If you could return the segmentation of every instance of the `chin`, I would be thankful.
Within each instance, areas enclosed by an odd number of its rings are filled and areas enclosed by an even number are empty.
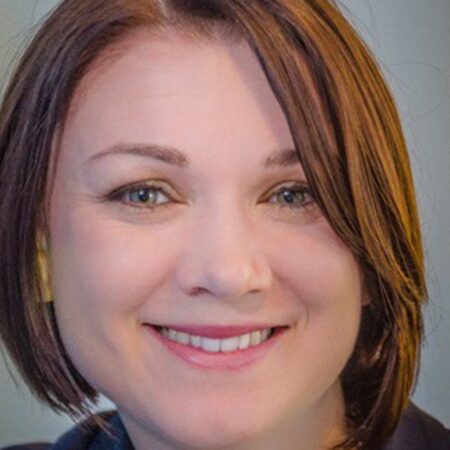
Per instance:
[[[131,408],[131,417],[124,411],[119,410],[126,426],[132,428],[136,426],[140,428],[144,435],[158,436],[164,443],[172,448],[186,448],[211,450],[236,446],[253,440],[271,428],[273,417],[273,411],[268,410],[266,415],[262,410],[252,412],[243,409],[232,411],[228,408],[220,408],[219,403],[213,410],[210,404],[203,409],[198,404],[184,411],[180,408],[166,409],[158,412],[152,409],[152,417],[148,416],[145,411],[137,412],[135,408]],[[135,423],[130,424],[130,420]]]

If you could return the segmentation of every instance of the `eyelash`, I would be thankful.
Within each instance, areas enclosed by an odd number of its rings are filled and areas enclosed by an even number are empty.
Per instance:
[[[153,211],[160,208],[164,208],[170,206],[174,201],[173,196],[168,193],[165,188],[155,183],[141,184],[130,185],[122,187],[111,192],[104,198],[108,201],[121,203],[132,208],[143,209]],[[280,208],[299,209],[309,208],[314,202],[314,200],[310,190],[306,185],[299,183],[281,185],[276,191],[270,191],[269,199],[287,192],[290,193],[301,194],[308,199],[302,201],[300,205],[290,203],[278,204],[274,202],[268,202],[276,205]],[[147,192],[152,191],[157,194],[162,193],[168,200],[162,203],[140,206],[131,203],[127,201],[123,200],[123,196],[126,194],[142,191]]]

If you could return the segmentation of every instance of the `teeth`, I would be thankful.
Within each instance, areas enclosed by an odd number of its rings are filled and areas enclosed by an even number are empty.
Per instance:
[[[175,330],[171,329],[165,329],[163,330],[168,331],[168,335],[169,339],[174,340],[176,340],[177,334],[177,332]]]
[[[238,336],[224,339],[216,339],[192,335],[163,327],[160,331],[162,335],[173,341],[186,345],[190,345],[197,348],[201,348],[206,351],[211,353],[224,352],[230,352],[238,349],[243,350],[249,347],[258,345],[268,339],[268,338],[272,329],[268,328],[260,331],[256,331]]]
[[[220,351],[220,348],[221,340],[203,337],[201,339],[201,348],[206,351],[209,352],[216,352]]]
[[[255,331],[250,334],[250,345],[252,346],[257,345],[258,341],[260,340],[261,336],[259,331]]]
[[[192,336],[191,335],[190,340],[191,345],[198,348],[201,347],[201,337],[199,336]]]
[[[181,332],[177,332],[176,337],[177,341],[183,344],[189,344],[190,342],[190,335],[186,333]]]
[[[229,338],[221,340],[221,342],[220,347],[222,352],[228,352],[236,350],[239,348],[239,339],[240,341],[239,335],[235,337]]]
[[[250,343],[250,334],[246,334],[239,337],[239,349],[245,349],[249,347]]]

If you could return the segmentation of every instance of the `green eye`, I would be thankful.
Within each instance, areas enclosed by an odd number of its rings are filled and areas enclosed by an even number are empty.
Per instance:
[[[270,203],[277,203],[279,206],[284,207],[299,208],[304,207],[313,202],[313,198],[311,193],[309,189],[305,186],[296,184],[292,186],[284,186],[272,194],[270,198]]]

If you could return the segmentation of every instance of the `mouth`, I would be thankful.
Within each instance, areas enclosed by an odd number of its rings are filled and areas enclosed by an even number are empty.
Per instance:
[[[156,333],[164,339],[186,347],[190,347],[199,351],[210,353],[230,353],[243,352],[251,348],[260,346],[266,342],[273,339],[288,328],[288,326],[234,326],[224,327],[202,326],[171,326],[149,325]]]

